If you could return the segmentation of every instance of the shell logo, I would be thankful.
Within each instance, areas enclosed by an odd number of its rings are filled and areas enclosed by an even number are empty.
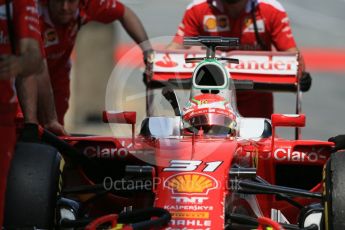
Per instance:
[[[194,173],[180,173],[182,174],[177,174],[170,177],[165,181],[164,186],[170,189],[174,195],[175,194],[188,193],[207,194],[210,190],[215,189],[218,187],[217,181],[213,178],[209,176],[204,174]]]
[[[205,20],[205,28],[207,31],[214,30],[216,29],[217,25],[216,19],[213,17],[209,17],[209,18]]]

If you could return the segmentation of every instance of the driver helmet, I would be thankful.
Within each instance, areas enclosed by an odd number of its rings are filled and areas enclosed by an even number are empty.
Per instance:
[[[189,100],[186,106],[183,110],[183,118],[184,128],[193,133],[197,133],[202,130],[203,134],[216,135],[226,135],[230,134],[232,136],[236,135],[236,115],[231,111],[230,103],[221,96],[217,94],[205,93],[206,94],[201,94],[194,97]]]

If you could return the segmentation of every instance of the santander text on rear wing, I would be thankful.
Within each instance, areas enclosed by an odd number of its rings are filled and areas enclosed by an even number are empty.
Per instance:
[[[269,90],[274,91],[290,91],[295,92],[297,89],[297,85],[299,73],[298,56],[297,52],[275,52],[253,51],[233,51],[231,52],[220,52],[215,56],[220,57],[234,58],[239,60],[238,64],[224,62],[225,65],[235,83],[236,87],[239,89]],[[148,87],[153,88],[160,87],[164,85],[168,85],[177,87],[190,88],[192,73],[198,63],[186,63],[185,58],[205,57],[204,52],[195,52],[187,50],[185,51],[169,53],[169,51],[161,52],[157,52],[153,69],[153,75]]]

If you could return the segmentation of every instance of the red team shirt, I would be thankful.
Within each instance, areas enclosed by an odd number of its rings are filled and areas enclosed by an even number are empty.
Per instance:
[[[14,77],[10,80],[0,80],[0,157],[0,229],[3,224],[3,213],[6,182],[7,174],[12,156],[12,154],[16,140],[15,131],[15,124],[14,122],[17,108],[14,84]],[[36,3],[34,0],[11,0],[11,7],[13,11],[12,17],[15,36],[14,36],[17,48],[19,45],[19,41],[24,38],[30,38],[38,40],[36,41],[41,41],[41,35],[39,25],[38,15]],[[5,0],[0,0],[0,55],[9,55],[12,53],[11,49],[8,29],[7,24]]]
[[[13,8],[13,26],[15,35],[15,39],[18,44],[19,40],[21,39],[26,38],[32,38],[41,41],[41,35],[39,25],[37,8],[36,4],[34,0],[14,0],[11,4]],[[10,80],[0,80],[0,112],[1,116],[5,116],[5,113],[13,112],[14,114],[16,108],[14,105],[16,101],[14,86],[14,79]],[[6,11],[5,0],[1,0],[0,3],[0,51],[1,55],[9,55],[12,53],[10,44],[10,40],[7,26]],[[5,120],[3,118],[0,122]]]
[[[288,17],[284,9],[280,3],[275,0],[248,0],[245,10],[239,17],[235,19],[231,18],[224,12],[221,0],[194,0],[187,8],[182,21],[174,38],[174,42],[182,44],[184,36],[213,36],[236,37],[240,39],[240,50],[260,50],[261,48],[257,43],[251,14],[252,8],[252,2],[254,2],[256,19],[259,35],[270,50],[272,45],[279,51],[283,51],[296,46],[291,30]],[[240,92],[237,96],[238,107],[240,112],[243,116],[260,117],[265,117],[270,118],[271,113],[273,113],[273,97],[271,93],[264,93],[252,92],[248,93]]]
[[[77,34],[81,26],[91,21],[97,21],[103,23],[110,23],[123,17],[125,6],[116,0],[85,0],[80,2],[80,6],[75,18],[69,25],[57,26],[51,21],[48,10],[47,5],[43,3],[39,6],[41,26],[45,52],[48,63],[50,77],[55,99],[55,103],[58,116],[59,122],[63,124],[63,118],[68,108],[68,101],[70,94],[70,83],[69,76],[71,68],[70,57],[72,51],[75,43]]]

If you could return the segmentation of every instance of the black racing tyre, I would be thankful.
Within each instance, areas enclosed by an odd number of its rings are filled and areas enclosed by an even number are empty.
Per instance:
[[[340,151],[332,154],[325,167],[323,176],[324,182],[324,208],[325,230],[340,230],[345,229],[345,151]]]
[[[57,197],[59,190],[59,185],[63,163],[62,157],[55,148],[44,144],[28,143],[17,143],[15,153],[11,165],[8,178],[6,195],[4,225],[6,229],[50,229],[54,228],[55,220],[55,212]]]

